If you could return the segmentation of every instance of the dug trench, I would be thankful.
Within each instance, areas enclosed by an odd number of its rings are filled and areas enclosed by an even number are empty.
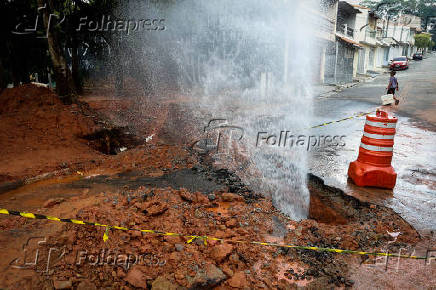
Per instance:
[[[149,229],[188,235],[211,236],[229,240],[264,241],[287,244],[369,251],[385,251],[388,244],[390,252],[400,248],[410,248],[420,240],[418,233],[400,217],[390,209],[365,203],[346,195],[340,190],[325,185],[321,179],[312,175],[308,175],[308,185],[311,193],[310,218],[299,222],[290,220],[273,207],[271,200],[253,192],[234,174],[224,169],[215,169],[209,164],[199,162],[192,167],[166,171],[160,176],[146,176],[140,171],[130,170],[113,175],[99,175],[80,179],[62,185],[71,192],[80,192],[37,209],[38,213],[54,215],[134,228]],[[188,238],[180,236],[164,236],[135,232],[109,231],[109,241],[105,244],[102,239],[104,229],[67,224],[54,224],[48,221],[31,221],[13,217],[7,217],[0,220],[2,248],[8,249],[10,241],[21,241],[44,234],[44,243],[32,245],[26,241],[26,250],[40,253],[40,262],[25,271],[12,267],[17,260],[7,256],[8,264],[1,287],[61,288],[94,289],[102,287],[160,289],[198,289],[267,288],[290,289],[300,286],[315,289],[326,285],[348,287],[354,285],[348,274],[351,264],[374,263],[374,257],[343,255],[333,253],[264,246],[242,243],[221,243],[209,239],[207,247],[200,238],[187,245]],[[94,189],[103,184],[108,187],[104,193]],[[394,243],[390,232],[401,232]],[[50,249],[57,249],[59,256],[49,256]]]

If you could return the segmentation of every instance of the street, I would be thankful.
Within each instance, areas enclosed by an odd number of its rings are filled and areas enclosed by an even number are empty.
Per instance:
[[[434,145],[436,141],[436,100],[434,92],[436,91],[436,57],[433,55],[419,62],[411,61],[409,70],[397,72],[400,88],[400,104],[396,107],[382,107],[399,118],[399,124],[395,138],[394,153],[392,164],[398,174],[396,186],[393,191],[371,188],[359,188],[347,179],[347,170],[350,162],[356,160],[364,123],[365,116],[312,130],[314,134],[346,135],[346,145],[342,148],[323,148],[312,153],[310,171],[324,178],[326,183],[339,187],[359,199],[388,206],[398,213],[411,224],[419,230],[426,232],[436,229],[436,219],[435,215],[436,203],[436,155],[434,151]],[[389,74],[382,74],[371,81],[343,91],[327,98],[320,98],[315,101],[315,124],[336,120],[366,112],[373,111],[381,105],[380,96],[384,94],[388,82]]]
[[[395,109],[403,116],[407,116],[424,121],[428,122],[427,126],[431,126],[434,132],[436,124],[436,99],[435,95],[436,83],[436,73],[434,69],[436,66],[436,56],[430,55],[422,61],[415,61],[411,60],[409,70],[397,71],[396,76],[399,82],[400,91],[399,93],[401,104]],[[389,75],[385,74],[378,76],[375,80],[353,88],[346,89],[331,98],[361,101],[376,105],[380,105],[380,96],[385,94],[387,85],[389,81]],[[421,125],[425,126],[422,121]]]

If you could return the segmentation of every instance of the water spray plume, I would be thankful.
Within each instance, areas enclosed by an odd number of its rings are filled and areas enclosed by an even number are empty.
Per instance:
[[[319,1],[295,0],[249,0],[241,1],[221,0],[199,1],[187,0],[149,5],[151,2],[129,5],[127,12],[129,18],[156,17],[165,19],[166,30],[147,34],[134,34],[127,36],[129,45],[141,51],[132,69],[137,69],[151,97],[164,96],[170,87],[191,100],[192,120],[201,120],[197,127],[202,127],[212,118],[222,118],[229,124],[236,125],[244,129],[246,136],[256,137],[259,132],[274,132],[289,131],[296,135],[306,135],[312,114],[312,86],[316,51],[314,37],[317,19],[313,12],[319,10]],[[298,220],[308,217],[309,195],[306,182],[308,152],[303,148],[293,148],[256,146],[255,142],[247,140],[232,152],[231,162],[226,161],[226,166],[234,169],[241,178],[255,190],[272,196],[275,206],[292,218]],[[250,164],[242,170],[237,169],[241,146]]]

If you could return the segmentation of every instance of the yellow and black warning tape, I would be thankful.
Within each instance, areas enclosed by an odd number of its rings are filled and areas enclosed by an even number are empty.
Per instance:
[[[322,127],[330,124],[342,122],[348,120],[365,116],[375,112],[377,111],[371,111],[369,112],[363,113],[353,116],[352,116],[338,120],[334,121],[332,121],[321,124],[311,127],[309,128],[312,129]]]
[[[391,253],[375,252],[369,252],[350,250],[309,246],[302,246],[285,244],[281,244],[265,242],[234,240],[224,239],[207,236],[190,235],[152,230],[146,230],[115,226],[107,225],[94,222],[83,221],[75,219],[68,219],[60,218],[38,214],[15,211],[4,209],[0,209],[0,214],[18,216],[31,219],[43,219],[57,222],[68,223],[72,223],[78,225],[85,225],[105,228],[105,232],[103,236],[104,243],[109,239],[109,230],[112,229],[126,231],[138,231],[143,233],[154,234],[164,236],[176,236],[183,237],[188,239],[187,243],[189,244],[198,239],[203,241],[204,245],[207,245],[208,240],[239,244],[252,244],[266,246],[289,248],[304,250],[309,250],[321,252],[328,252],[346,254],[366,255],[392,257],[414,259],[427,259],[427,257],[420,256],[404,255]]]

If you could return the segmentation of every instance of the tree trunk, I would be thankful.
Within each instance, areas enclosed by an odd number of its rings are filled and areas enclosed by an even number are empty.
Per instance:
[[[3,89],[7,87],[7,82],[5,76],[6,75],[4,67],[1,58],[0,60],[0,94],[3,90]]]
[[[78,54],[78,44],[77,40],[74,36],[72,42],[72,54],[71,52],[72,60],[72,76],[77,93],[82,93],[82,83],[80,77],[80,60]]]
[[[20,76],[18,71],[16,67],[13,67],[11,72],[12,78],[12,82],[14,87],[16,87],[20,86]]]
[[[47,38],[49,51],[53,65],[54,75],[56,83],[56,92],[61,98],[64,103],[71,103],[75,101],[77,90],[74,83],[70,69],[67,65],[63,50],[60,43],[58,33],[54,27],[53,23],[49,26],[49,20],[54,10],[54,0],[46,0],[47,5],[46,9],[43,9],[43,14],[44,24],[47,34]],[[44,0],[37,0],[40,7],[44,6]],[[52,23],[55,18],[52,18]]]

